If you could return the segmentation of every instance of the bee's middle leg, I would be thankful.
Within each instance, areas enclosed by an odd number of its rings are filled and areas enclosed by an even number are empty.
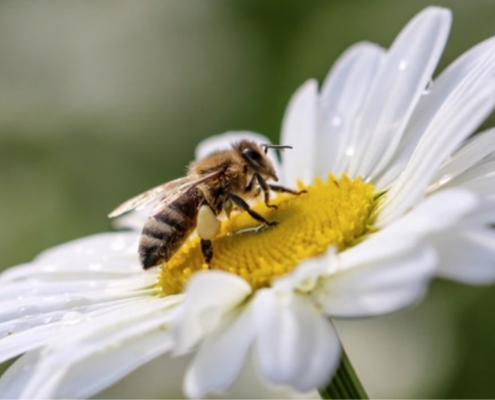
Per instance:
[[[264,223],[270,226],[274,226],[278,225],[278,222],[274,221],[269,221],[264,218],[264,217],[253,210],[250,207],[242,198],[232,193],[229,193],[229,198],[241,209],[247,212],[250,216],[256,220]]]
[[[277,209],[278,207],[277,205],[271,204],[269,203],[270,193],[270,187],[268,183],[258,174],[256,174],[257,176],[257,180],[264,194],[264,200],[265,204],[267,207]]]

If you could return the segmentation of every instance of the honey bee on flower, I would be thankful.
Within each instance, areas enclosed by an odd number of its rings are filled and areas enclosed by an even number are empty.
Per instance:
[[[290,101],[282,123],[281,146],[293,146],[278,159],[247,143],[268,143],[268,139],[252,133],[233,132],[208,138],[197,146],[196,160],[203,160],[233,149],[249,168],[238,189],[221,192],[220,200],[201,185],[216,181],[224,172],[191,169],[194,180],[174,182],[194,199],[198,235],[188,226],[173,246],[157,242],[156,224],[138,211],[120,219],[133,230],[91,236],[48,250],[30,263],[7,270],[0,278],[0,296],[5,313],[0,350],[1,362],[19,357],[0,379],[0,392],[4,397],[19,398],[91,397],[134,376],[140,367],[160,362],[159,375],[178,377],[170,385],[193,399],[215,394],[227,395],[249,368],[255,368],[256,384],[281,397],[323,393],[338,368],[342,350],[333,319],[379,316],[402,309],[422,300],[432,279],[437,276],[468,283],[492,283],[495,279],[495,250],[493,246],[495,215],[495,129],[471,136],[495,107],[495,37],[487,40],[468,51],[430,83],[450,30],[451,13],[444,8],[428,7],[408,23],[388,50],[369,43],[357,43],[340,57],[321,86],[311,79],[299,88]],[[21,329],[13,309],[36,304],[41,313],[28,317],[29,326]],[[245,205],[240,193],[254,194],[258,188],[264,196],[257,203]],[[221,210],[228,211],[232,202],[242,210],[221,221],[214,222]],[[203,205],[211,210],[206,234],[199,215]],[[269,178],[280,178],[281,192],[271,197]],[[114,215],[139,207],[142,197],[124,204]],[[26,294],[21,303],[11,303],[11,294],[22,289]],[[263,229],[250,229],[276,221],[279,225]],[[159,211],[179,200],[160,202]],[[66,296],[75,300],[69,311]],[[90,267],[95,263],[103,267],[96,271]],[[153,192],[167,192],[163,186]]]

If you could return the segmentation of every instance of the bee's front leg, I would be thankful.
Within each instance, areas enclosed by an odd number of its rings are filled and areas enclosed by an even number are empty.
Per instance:
[[[278,225],[278,222],[274,221],[270,221],[266,220],[263,216],[259,214],[250,208],[248,204],[240,197],[232,193],[229,193],[229,198],[241,209],[247,212],[250,216],[256,220],[264,223],[270,226],[274,226]]]
[[[270,184],[268,186],[270,190],[274,191],[279,192],[289,193],[295,195],[299,195],[307,192],[306,190],[296,191],[292,189],[287,188],[282,186]]]
[[[267,207],[276,209],[279,208],[275,205],[269,203],[270,194],[269,191],[269,186],[267,183],[260,174],[256,173],[254,173],[252,178],[249,184],[246,188],[246,192],[248,192],[252,190],[255,179],[256,180],[264,194],[264,200],[265,204]]]

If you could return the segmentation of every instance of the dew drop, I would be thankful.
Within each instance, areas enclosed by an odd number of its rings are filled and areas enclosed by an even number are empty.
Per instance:
[[[65,299],[65,305],[67,309],[79,307],[89,304],[90,302],[88,298],[81,296],[70,296],[69,298]]]
[[[97,287],[98,286],[98,282],[94,280],[90,280],[92,281],[88,281],[88,283],[87,283],[89,288],[93,288],[92,289]]]
[[[93,263],[88,266],[88,270],[91,271],[101,271],[103,267],[101,263]]]
[[[346,153],[345,151],[346,156],[351,157],[354,155],[354,151],[355,151],[353,147],[349,147],[346,151]]]
[[[79,324],[83,319],[83,314],[80,313],[75,311],[71,311],[66,313],[65,313],[61,319],[61,322],[63,326],[71,326]]]
[[[331,128],[334,127],[338,127],[342,125],[343,121],[343,119],[341,113],[337,110],[336,110],[335,106],[323,103],[323,107],[324,117],[327,125]]]
[[[407,69],[408,65],[408,64],[407,60],[403,59],[401,59],[398,65],[398,69],[401,71],[403,71]]]
[[[37,306],[31,305],[27,305],[19,308],[17,312],[19,317],[24,317],[29,316],[36,315],[41,313],[41,311]]]
[[[342,123],[342,118],[336,115],[337,116],[332,117],[331,120],[331,125],[337,127],[341,125]]]

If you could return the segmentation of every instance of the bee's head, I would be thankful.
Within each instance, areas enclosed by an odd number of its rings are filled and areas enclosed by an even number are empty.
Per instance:
[[[254,142],[244,140],[234,145],[234,146],[238,151],[246,162],[253,170],[261,175],[265,180],[270,178],[278,182],[278,177],[275,171],[274,166],[261,147]]]

